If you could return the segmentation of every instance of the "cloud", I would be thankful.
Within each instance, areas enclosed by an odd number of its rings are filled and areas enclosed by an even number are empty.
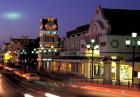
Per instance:
[[[2,13],[2,17],[9,20],[17,20],[21,18],[22,16],[22,14],[18,12],[8,12],[3,14]]]

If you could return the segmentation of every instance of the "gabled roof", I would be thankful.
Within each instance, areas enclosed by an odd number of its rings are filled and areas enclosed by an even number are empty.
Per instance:
[[[89,24],[86,24],[78,27],[74,30],[67,32],[67,37],[69,37],[73,35],[81,34],[82,33],[86,33],[87,32],[89,28]]]
[[[108,20],[111,25],[111,32],[107,33],[109,34],[118,35],[129,35],[133,32],[135,32],[139,33],[140,31],[140,10],[132,10],[116,9],[110,9],[102,8],[102,10],[104,17]]]

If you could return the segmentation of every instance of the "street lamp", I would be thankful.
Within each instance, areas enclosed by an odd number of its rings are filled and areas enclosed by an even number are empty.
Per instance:
[[[36,48],[35,48],[30,52],[33,54],[37,54],[38,52]]]
[[[132,60],[132,82],[133,84],[134,71],[134,62],[135,52],[135,48],[139,46],[140,46],[140,40],[136,40],[137,34],[138,33],[134,32],[132,34],[132,40],[128,39],[125,41],[125,42],[127,46],[128,47],[132,47],[133,51],[132,49],[133,54],[132,52],[133,55]]]
[[[21,54],[25,54],[26,56],[27,53],[24,49],[23,51],[22,49]]]
[[[27,53],[25,50],[23,50],[19,53],[23,56],[21,56],[23,64],[22,63],[22,67],[26,72],[26,65],[27,61],[26,57]]]
[[[33,70],[37,70],[37,66],[36,68],[37,64],[37,56],[38,52],[37,48],[35,48],[31,51],[32,55],[32,58],[31,63],[35,65],[32,67],[32,70],[35,69]]]
[[[46,51],[44,47],[42,45],[39,51],[41,53],[41,57],[42,63],[41,69],[43,72],[44,62],[45,58],[44,54]]]
[[[58,52],[56,51],[58,50],[53,47],[55,46],[51,46],[51,48],[47,51],[50,53],[51,53],[53,59],[53,57],[54,53]]]
[[[99,45],[96,45],[95,40],[96,39],[91,39],[90,42],[89,41],[87,45],[86,45],[88,50],[91,50],[92,52],[92,57],[91,58],[92,62],[91,67],[91,72],[90,70],[91,74],[90,76],[92,80],[93,78],[93,64],[94,66],[93,61],[94,50],[98,50],[99,49]]]
[[[48,49],[49,55],[50,53],[52,60],[51,58],[52,62],[52,66],[53,64],[53,54],[54,56],[57,51],[58,50],[53,47],[55,46],[51,46],[51,47],[52,48]],[[51,63],[50,62],[50,64],[51,64]]]

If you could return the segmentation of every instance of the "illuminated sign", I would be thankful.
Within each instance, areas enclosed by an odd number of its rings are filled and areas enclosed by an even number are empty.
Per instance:
[[[100,42],[100,46],[106,46],[106,42]]]
[[[58,29],[57,19],[52,17],[49,17],[46,19],[41,18],[41,19],[40,23],[41,21],[40,26],[40,30],[54,31],[57,31]]]
[[[47,23],[45,25],[46,30],[52,31],[53,30],[57,30],[57,20],[55,18],[51,17],[50,17],[48,18],[47,19]]]

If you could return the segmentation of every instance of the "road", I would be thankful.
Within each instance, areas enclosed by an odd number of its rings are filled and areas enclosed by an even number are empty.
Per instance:
[[[10,72],[5,72],[5,71],[1,74],[1,71],[0,73],[1,75],[0,80],[0,97],[24,97],[24,94],[27,93],[33,95],[35,97],[46,97],[44,96],[43,96],[37,92],[36,91],[32,91],[34,90],[29,88],[24,84],[23,83],[27,82],[28,84],[28,82],[22,79],[21,79],[17,76]],[[34,88],[33,86],[32,88]]]
[[[23,97],[24,93],[29,93],[33,95],[35,96],[33,97],[46,97],[43,95],[47,92],[55,94],[60,96],[61,97],[139,97],[140,93],[138,92],[129,91],[116,89],[111,89],[103,87],[91,86],[84,86],[78,85],[78,84],[74,86],[74,84],[65,84],[61,85],[56,82],[47,82],[47,80],[43,79],[45,80],[29,82],[23,79],[22,79],[10,72],[7,72],[6,70],[5,74],[0,77],[0,97]]]
[[[79,92],[81,96],[79,97],[95,97],[93,96],[97,97],[95,96],[100,97],[140,97],[139,94],[140,96],[140,90],[130,89],[122,89],[121,86],[118,86],[118,88],[110,88],[98,85],[99,86],[91,85],[86,85],[84,86],[76,84],[74,86],[74,84],[70,86],[74,88],[69,90],[70,91],[74,94],[74,93],[78,95],[79,95]]]
[[[24,97],[22,92],[20,92],[16,89],[18,88],[15,88],[8,83],[7,84],[7,80],[6,82],[3,76],[1,76],[0,79],[0,97]]]

